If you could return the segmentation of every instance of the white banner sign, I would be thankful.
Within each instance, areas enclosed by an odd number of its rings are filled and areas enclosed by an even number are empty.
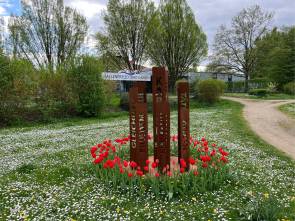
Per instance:
[[[102,78],[106,80],[123,81],[151,81],[151,79],[152,71],[135,72],[125,71],[121,71],[117,73],[105,72],[102,73]]]

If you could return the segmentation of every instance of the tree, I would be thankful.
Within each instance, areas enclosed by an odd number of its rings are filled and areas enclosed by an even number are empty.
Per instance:
[[[244,9],[236,16],[232,20],[231,27],[228,28],[224,25],[221,26],[217,33],[215,37],[215,41],[213,47],[213,55],[211,58],[211,63],[216,66],[224,67],[228,70],[230,70],[243,73],[245,76],[245,91],[248,91],[248,81],[249,77],[253,74],[255,67],[256,56],[255,51],[255,42],[262,37],[267,33],[267,29],[271,20],[273,16],[273,13],[263,12],[262,9],[257,5]]]
[[[128,69],[132,71],[140,69],[141,65],[146,59],[144,55],[148,39],[148,33],[151,27],[151,23],[154,12],[154,4],[149,0],[110,0],[108,3],[107,10],[103,17],[106,29],[106,33],[97,33],[96,37],[98,41],[98,45],[97,46],[102,56],[107,56],[114,65],[121,69]]]
[[[79,14],[76,10],[64,6],[63,0],[33,0],[29,3],[26,1],[22,1],[23,14],[19,17],[13,17],[9,26],[11,43],[14,56],[24,57],[29,60],[35,65],[41,67],[45,66],[50,68],[52,70],[57,66],[74,57],[83,43],[88,27],[86,22],[86,18]]]
[[[257,56],[255,68],[254,76],[259,77],[265,77],[277,83],[278,83],[279,89],[282,89],[282,86],[287,83],[295,80],[295,27],[289,27],[282,30],[275,28],[270,32],[256,42],[256,56]]]
[[[154,28],[150,35],[148,51],[149,56],[154,64],[167,67],[169,72],[169,84],[170,90],[174,89],[175,82],[184,76],[182,75],[187,72],[191,66],[196,66],[207,53],[207,47],[206,36],[199,25],[196,22],[193,12],[186,2],[185,0],[161,0],[157,15],[154,19]]]

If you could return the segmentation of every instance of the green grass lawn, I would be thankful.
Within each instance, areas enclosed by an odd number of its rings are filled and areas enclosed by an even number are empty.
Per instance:
[[[192,136],[200,138],[204,136],[210,141],[229,147],[230,157],[231,179],[221,188],[212,192],[198,193],[181,198],[175,198],[169,201],[150,194],[137,195],[131,194],[123,194],[102,183],[95,175],[89,150],[91,146],[107,138],[113,139],[122,135],[128,134],[129,124],[128,115],[105,119],[78,119],[46,125],[38,125],[29,127],[0,129],[0,220],[207,220],[273,220],[284,219],[295,220],[295,163],[276,149],[262,141],[250,131],[241,114],[242,105],[228,101],[223,101],[212,107],[204,107],[192,102],[190,117]],[[171,112],[171,129],[173,135],[177,132],[177,112]],[[149,130],[152,131],[151,116],[149,116]]]
[[[280,110],[285,113],[291,117],[295,119],[295,103],[291,103],[293,104],[287,104],[279,106],[279,110]]]
[[[285,99],[295,99],[295,96],[293,95],[284,94],[280,93],[267,95],[266,97],[259,97],[254,95],[250,95],[247,93],[225,93],[224,96],[236,97],[241,98],[258,99],[276,100]]]

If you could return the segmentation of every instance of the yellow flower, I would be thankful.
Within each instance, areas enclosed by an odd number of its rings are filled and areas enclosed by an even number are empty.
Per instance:
[[[253,192],[252,191],[249,191],[248,193],[247,191],[247,195],[253,196]]]
[[[20,211],[20,217],[21,217],[23,221],[28,221],[28,215],[26,215],[25,211]]]
[[[214,209],[213,212],[216,213],[217,213],[217,209]]]
[[[196,201],[198,200],[194,197],[192,197],[193,202],[194,201]]]
[[[264,197],[268,199],[269,198],[269,194],[268,193],[264,193]]]
[[[293,196],[292,198],[291,196],[291,201],[294,202],[295,200],[295,196]]]
[[[116,210],[118,214],[120,212],[120,208],[118,206]]]

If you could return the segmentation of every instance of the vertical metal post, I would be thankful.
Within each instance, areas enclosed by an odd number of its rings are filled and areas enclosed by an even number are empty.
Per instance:
[[[133,86],[129,91],[130,119],[130,160],[135,162],[143,169],[148,158],[148,126],[147,105],[146,90],[145,86],[145,82],[136,82]]]
[[[189,86],[188,82],[180,82],[177,84],[178,106],[178,157],[179,161],[181,159],[185,160],[187,167],[186,169],[189,170],[189,162],[190,152],[189,148],[190,144],[190,135],[189,114]]]
[[[161,171],[167,164],[170,168],[170,109],[168,97],[168,74],[165,68],[155,67],[152,70],[152,81],[153,103],[153,121],[154,143],[154,159],[159,161],[159,167]]]

